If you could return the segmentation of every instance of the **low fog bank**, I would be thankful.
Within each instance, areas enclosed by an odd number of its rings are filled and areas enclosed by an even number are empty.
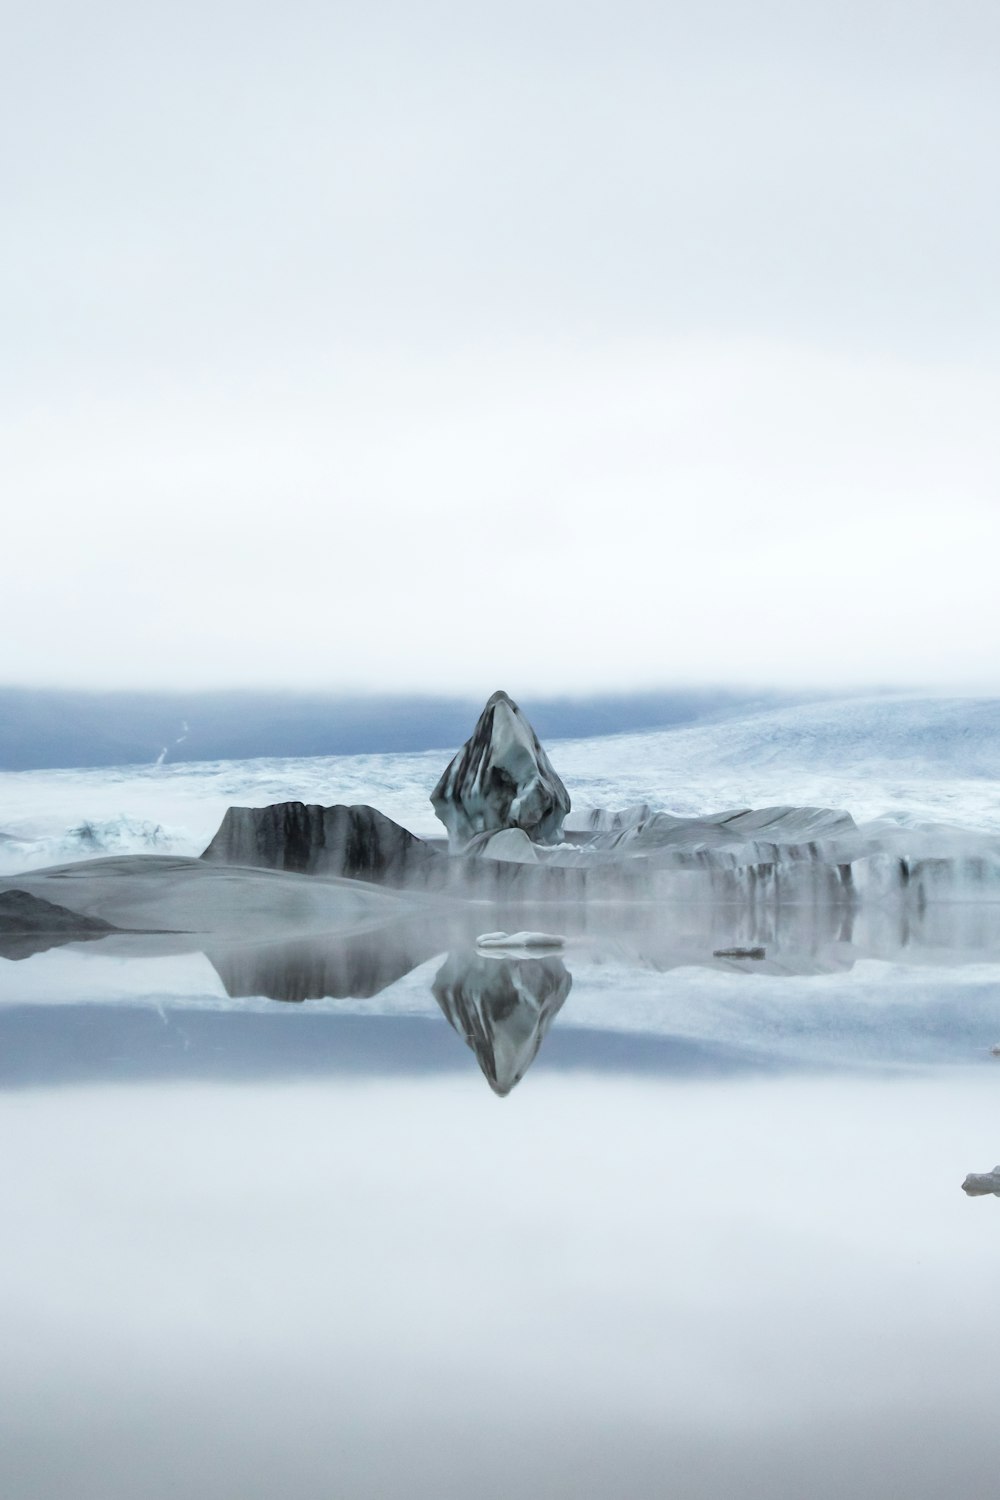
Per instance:
[[[204,691],[185,693],[95,692],[42,688],[0,687],[0,770],[80,768],[169,761],[179,762],[424,750],[452,746],[464,740],[482,705],[473,699],[427,695],[344,696],[327,693]],[[581,737],[693,723],[732,710],[778,706],[799,700],[793,696],[709,688],[525,699],[524,706],[542,738]]]

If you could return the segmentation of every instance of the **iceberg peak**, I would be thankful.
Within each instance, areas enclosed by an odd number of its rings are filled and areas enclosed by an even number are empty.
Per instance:
[[[568,792],[553,768],[530,723],[508,693],[498,690],[490,696],[470,737],[445,770],[429,798],[439,819],[446,825],[452,850],[463,850],[477,834],[520,828],[533,843],[554,844],[560,841],[563,820],[571,806]]]

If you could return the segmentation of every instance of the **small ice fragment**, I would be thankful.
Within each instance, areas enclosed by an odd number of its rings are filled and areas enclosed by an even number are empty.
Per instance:
[[[990,1194],[1000,1196],[1000,1164],[989,1173],[967,1175],[962,1185],[963,1191],[970,1196],[978,1196]]]
[[[479,948],[562,948],[565,944],[564,936],[531,931],[522,931],[512,934],[500,931],[480,935],[476,941]]]

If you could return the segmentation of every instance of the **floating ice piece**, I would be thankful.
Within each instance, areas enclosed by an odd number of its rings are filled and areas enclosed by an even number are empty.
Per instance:
[[[968,1174],[962,1185],[963,1191],[970,1196],[981,1196],[991,1194],[1000,1197],[1000,1165],[997,1165],[990,1173],[982,1174]]]
[[[478,833],[520,828],[532,842],[548,845],[560,842],[563,819],[570,809],[570,795],[551,765],[531,725],[507,693],[499,690],[490,697],[471,736],[443,773],[430,798],[436,814],[447,829],[452,850],[463,850]]]
[[[534,931],[526,930],[511,934],[501,931],[480,935],[476,940],[478,948],[560,948],[565,946],[565,936]]]

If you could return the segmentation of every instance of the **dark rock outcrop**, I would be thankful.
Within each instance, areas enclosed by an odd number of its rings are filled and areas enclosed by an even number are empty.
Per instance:
[[[321,805],[286,802],[260,808],[230,807],[219,829],[201,857],[205,860],[301,873],[344,877],[393,886],[436,884],[435,877],[443,884],[448,858],[370,806]]]
[[[9,959],[22,959],[70,942],[91,940],[121,931],[108,922],[83,915],[19,889],[0,890],[0,955]]]
[[[531,725],[506,692],[498,691],[490,697],[471,736],[443,773],[430,798],[436,814],[447,829],[451,848],[462,851],[476,835],[520,828],[533,843],[552,844],[560,842],[562,823],[571,806],[568,792],[551,765]]]

